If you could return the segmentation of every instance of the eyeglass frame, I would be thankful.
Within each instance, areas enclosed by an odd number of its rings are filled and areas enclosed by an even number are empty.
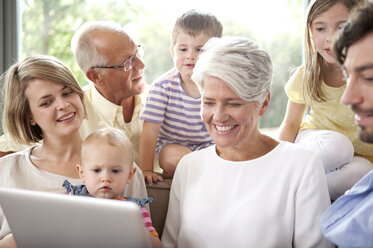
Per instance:
[[[134,62],[136,57],[140,59],[142,59],[142,58],[144,54],[144,50],[143,46],[139,45],[137,45],[137,49],[134,55],[130,56],[123,64],[124,65],[106,66],[94,66],[90,68],[93,69],[117,69],[124,68],[122,69],[126,72],[129,71],[133,68],[132,65]],[[126,68],[127,64],[129,64],[129,68]]]

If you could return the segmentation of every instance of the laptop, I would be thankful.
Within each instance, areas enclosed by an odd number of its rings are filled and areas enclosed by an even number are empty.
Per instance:
[[[150,237],[144,226],[139,207],[132,202],[69,195],[7,188],[0,188],[0,203],[16,242],[19,248],[49,248],[54,247],[74,248],[133,247],[151,247]]]

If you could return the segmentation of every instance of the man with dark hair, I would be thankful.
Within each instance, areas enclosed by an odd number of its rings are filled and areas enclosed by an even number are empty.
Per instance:
[[[355,114],[355,118],[356,122],[360,128],[359,133],[359,137],[363,142],[373,143],[373,1],[370,1],[367,5],[354,11],[350,18],[339,35],[335,43],[335,51],[337,59],[342,66],[346,76],[347,86],[341,101],[345,104],[350,105]],[[320,224],[325,237],[340,247],[373,247],[373,171],[371,171],[351,188],[346,194],[337,199],[329,209],[324,214],[321,219]]]

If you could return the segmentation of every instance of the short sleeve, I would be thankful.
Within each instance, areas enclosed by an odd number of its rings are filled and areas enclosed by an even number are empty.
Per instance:
[[[303,104],[305,104],[304,94],[303,87],[304,67],[305,66],[300,66],[292,75],[288,81],[285,86],[285,90],[286,94],[290,100],[296,103]]]
[[[165,88],[163,84],[165,82],[162,81],[158,82],[154,82],[149,92],[145,105],[144,109],[140,118],[142,120],[154,123],[161,124],[163,121],[167,107],[168,103],[168,92],[166,88]]]

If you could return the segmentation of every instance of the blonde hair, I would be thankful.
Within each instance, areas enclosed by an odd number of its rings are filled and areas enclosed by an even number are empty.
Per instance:
[[[106,127],[97,130],[91,133],[82,143],[81,155],[82,159],[85,153],[86,155],[86,150],[88,146],[98,141],[100,142],[104,142],[109,145],[112,146],[118,147],[123,146],[127,148],[129,152],[131,161],[134,161],[133,160],[133,146],[123,131],[119,129],[112,127]],[[132,162],[130,163],[132,167]]]
[[[210,13],[192,9],[184,13],[179,17],[177,18],[172,34],[172,45],[176,45],[177,36],[181,33],[179,32],[184,32],[191,36],[196,36],[202,33],[206,34],[210,37],[221,37],[222,35],[223,29],[222,25],[218,19]]]
[[[28,100],[25,94],[25,92],[30,82],[35,79],[49,80],[67,87],[71,89],[73,92],[78,94],[84,106],[84,94],[81,88],[71,72],[64,64],[54,57],[46,55],[36,55],[25,58],[22,62],[13,64],[2,77],[1,80],[4,84],[4,90],[5,94],[4,98],[3,125],[7,130],[12,139],[21,144],[30,145],[43,139],[42,129],[37,125],[31,125],[29,118],[31,114]]]
[[[311,28],[313,20],[336,4],[341,3],[351,12],[352,9],[366,2],[366,0],[312,0],[307,9],[305,30],[304,37],[304,49],[305,67],[305,71],[303,80],[304,90],[310,95],[312,100],[319,102],[325,102],[327,98],[321,87],[320,83],[323,79],[323,73],[322,67],[324,60],[317,50],[312,40],[311,35]]]

